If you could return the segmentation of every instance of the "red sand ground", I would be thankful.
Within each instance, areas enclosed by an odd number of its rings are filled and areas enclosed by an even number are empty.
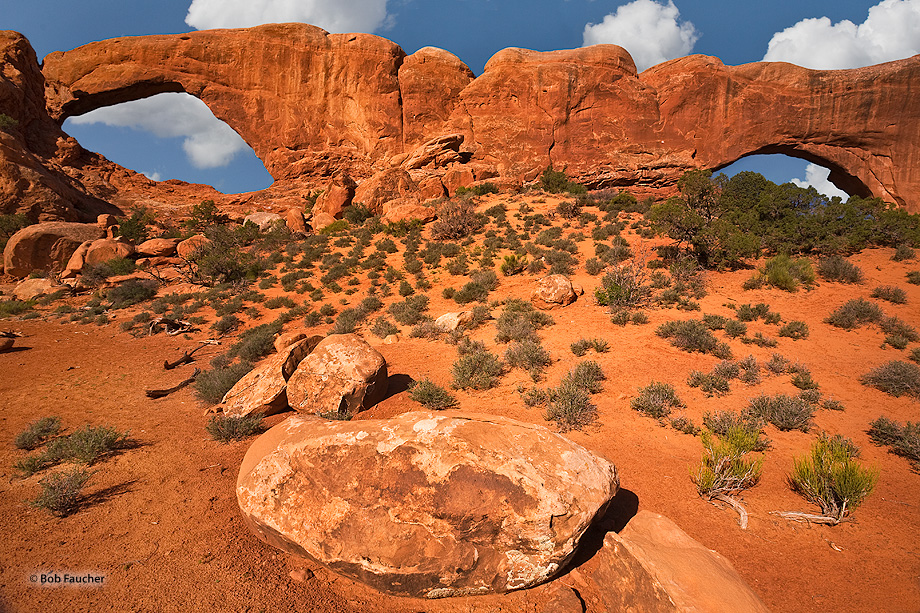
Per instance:
[[[161,336],[136,339],[112,326],[102,327],[30,320],[0,323],[23,332],[17,351],[0,355],[0,510],[3,538],[0,548],[0,611],[236,611],[539,612],[551,586],[500,596],[424,601],[386,596],[263,544],[243,526],[234,491],[237,469],[250,441],[223,444],[210,440],[204,428],[208,419],[190,387],[158,401],[145,398],[143,389],[169,387],[189,375],[194,364],[166,373],[160,365],[196,345],[193,341]],[[699,439],[661,426],[629,408],[638,388],[656,380],[673,383],[689,408],[685,412],[699,425],[705,411],[742,409],[749,397],[762,393],[795,393],[788,376],[769,377],[753,388],[734,381],[729,396],[708,398],[685,383],[691,369],[709,370],[718,359],[681,352],[653,334],[662,321],[701,315],[673,310],[651,310],[649,325],[617,327],[589,297],[598,280],[580,271],[573,277],[589,291],[572,306],[551,312],[557,324],[540,332],[544,345],[556,359],[544,384],[556,384],[574,360],[568,345],[582,337],[604,337],[612,351],[585,357],[599,361],[608,377],[602,393],[594,397],[600,413],[597,424],[566,436],[614,462],[620,471],[623,503],[666,515],[697,540],[725,556],[773,611],[920,611],[920,477],[906,461],[869,442],[868,423],[883,414],[902,422],[920,420],[920,401],[895,398],[859,384],[859,376],[890,359],[906,359],[905,352],[880,347],[884,336],[874,327],[844,332],[821,322],[833,308],[882,284],[903,287],[909,296],[906,306],[879,302],[885,310],[920,328],[920,287],[905,283],[905,272],[918,268],[917,262],[892,263],[890,249],[868,250],[851,258],[867,275],[861,287],[822,282],[814,291],[740,290],[750,271],[711,274],[701,312],[733,315],[724,304],[766,302],[786,320],[807,321],[812,333],[806,341],[781,338],[775,350],[728,341],[737,358],[751,354],[763,362],[775,351],[808,366],[824,394],[844,403],[845,412],[818,411],[812,433],[780,432],[771,426],[762,482],[742,496],[751,516],[748,530],[740,530],[734,512],[702,501],[688,475],[703,451]],[[16,478],[11,465],[26,454],[14,448],[12,439],[35,418],[57,414],[69,432],[87,423],[127,428],[138,445],[96,465],[83,509],[61,520],[27,504],[38,492],[39,476]],[[850,437],[861,447],[863,461],[881,470],[877,489],[844,525],[832,527],[789,522],[770,513],[784,510],[817,511],[785,485],[793,456],[806,452],[819,430]],[[446,386],[456,351],[443,343],[409,338],[388,346],[368,334],[367,338],[387,357],[391,375],[427,376]],[[464,409],[546,424],[538,410],[525,407],[516,390],[519,384],[532,385],[524,372],[512,371],[497,390],[457,394]],[[42,587],[31,580],[43,571],[102,574],[105,584],[96,588]],[[360,417],[384,417],[419,408],[400,385],[389,398]],[[490,298],[528,297],[534,279],[525,275],[505,279]],[[458,281],[441,271],[431,291],[433,316],[457,307],[440,296],[441,286]],[[581,589],[590,608],[594,599],[584,583],[594,559],[557,581]],[[494,327],[486,324],[471,336],[493,344]],[[754,322],[748,328],[776,338],[776,327]],[[300,583],[288,573],[305,567],[315,575]],[[198,365],[206,365],[219,348],[201,350]],[[270,426],[286,418],[281,414],[267,420]]]

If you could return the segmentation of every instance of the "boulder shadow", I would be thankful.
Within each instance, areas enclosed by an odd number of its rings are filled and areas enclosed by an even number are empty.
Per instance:
[[[406,374],[395,374],[389,376],[387,382],[387,391],[383,400],[388,399],[400,393],[407,391],[415,381],[412,377]]]
[[[588,561],[602,548],[605,536],[610,532],[619,533],[638,512],[639,500],[636,494],[624,488],[620,488],[617,493],[604,510],[597,516],[592,524],[583,535],[572,557],[561,574],[567,574],[570,570],[580,567]]]
[[[0,354],[7,353],[16,353],[32,349],[32,347],[26,346],[15,346],[0,352]]]

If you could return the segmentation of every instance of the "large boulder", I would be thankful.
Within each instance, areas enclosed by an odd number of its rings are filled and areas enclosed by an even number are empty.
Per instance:
[[[237,417],[260,413],[265,416],[272,415],[288,409],[286,392],[287,382],[298,366],[322,338],[318,336],[297,341],[265,360],[236,383],[224,396],[221,403],[225,415]]]
[[[176,248],[178,256],[186,260],[190,259],[196,252],[211,244],[211,240],[202,234],[198,234],[190,237],[177,244]]]
[[[33,279],[27,279],[19,283],[13,290],[13,296],[18,300],[26,301],[31,300],[43,295],[49,295],[61,290],[65,290],[69,291],[70,287],[66,285],[60,285],[50,278],[35,278]]]
[[[497,417],[449,412],[411,412],[389,420],[327,421],[313,417],[293,416],[255,440],[244,458],[237,483],[237,498],[245,519],[260,538],[280,549],[316,560],[337,572],[392,594],[429,598],[501,592],[534,586],[556,575],[572,555],[583,533],[616,493],[619,483],[614,465],[544,427]]]
[[[598,564],[592,578],[599,588],[600,597],[608,611],[641,611],[651,613],[767,613],[767,608],[724,557],[695,541],[668,518],[646,511],[639,511],[619,534],[611,532],[606,535],[603,546],[598,555]]]
[[[9,240],[4,250],[4,265],[6,274],[21,278],[36,270],[59,272],[64,269],[72,255],[83,242],[103,238],[106,232],[95,224],[87,224],[63,222],[47,222],[29,226],[15,233]]]
[[[577,294],[570,280],[563,275],[558,274],[554,274],[543,277],[537,281],[537,285],[531,296],[531,301],[536,307],[547,310],[570,304],[576,300]]]
[[[247,222],[254,224],[263,232],[268,231],[273,225],[285,223],[284,217],[276,213],[260,211],[248,214],[244,219],[244,224]]]
[[[154,238],[140,243],[136,248],[136,252],[139,257],[170,257],[175,255],[177,246],[182,241],[177,238]]]
[[[300,412],[319,414],[336,414],[342,417],[349,417],[360,411],[370,407],[383,399],[387,390],[388,378],[386,362],[383,355],[356,334],[339,334],[326,336],[300,364],[288,381],[288,401],[291,407]]]
[[[102,264],[116,258],[126,258],[134,254],[135,250],[133,246],[129,243],[114,239],[105,238],[94,241],[88,246],[83,256],[83,265],[97,265]]]

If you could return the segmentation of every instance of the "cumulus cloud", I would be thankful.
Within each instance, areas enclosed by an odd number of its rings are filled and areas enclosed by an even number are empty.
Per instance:
[[[249,148],[243,139],[230,127],[216,118],[202,101],[187,94],[175,93],[164,93],[152,97],[103,108],[69,119],[76,124],[91,124],[100,123],[111,126],[124,127],[147,131],[160,138],[184,138],[182,146],[192,165],[200,169],[205,169],[226,166],[240,152]]]
[[[842,200],[846,201],[849,197],[847,193],[839,189],[830,182],[828,178],[830,173],[829,169],[813,164],[808,164],[805,171],[806,175],[805,180],[795,178],[790,181],[801,188],[814,187],[818,192],[830,197],[839,196]]]
[[[607,43],[622,46],[632,55],[639,71],[665,61],[689,54],[699,37],[693,24],[679,19],[679,10],[671,0],[664,4],[650,0],[636,0],[618,8],[616,13],[608,14],[600,24],[586,24],[583,35],[583,46]]]
[[[270,23],[302,22],[315,25],[333,33],[358,32],[373,32],[388,23],[387,0],[192,0],[185,20],[188,25],[197,29],[250,27]]]
[[[835,24],[827,17],[805,19],[774,35],[770,41],[763,61],[784,61],[815,69],[840,69],[861,67],[904,58],[920,53],[920,0],[884,0],[869,9],[867,19],[859,26],[846,19]]]
[[[154,181],[162,181],[162,176],[160,172],[154,171],[146,171],[141,173],[148,178]]]

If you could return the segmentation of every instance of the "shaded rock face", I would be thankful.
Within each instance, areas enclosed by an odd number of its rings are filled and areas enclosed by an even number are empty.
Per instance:
[[[58,272],[63,271],[74,252],[85,242],[105,237],[105,231],[94,224],[85,224],[62,222],[47,222],[29,226],[15,233],[9,240],[4,250],[4,265],[6,274],[18,277],[24,277],[34,270],[43,270]]]
[[[383,356],[360,337],[354,334],[329,335],[316,345],[312,352],[299,365],[288,381],[287,392],[289,405],[298,412],[321,414],[336,414],[342,417],[349,417],[375,404],[384,398],[387,390],[388,378],[386,362]]]
[[[616,467],[546,428],[502,418],[453,412],[416,412],[388,420],[328,421],[297,416],[283,422],[256,440],[244,458],[237,484],[238,503],[249,525],[265,541],[288,552],[312,558],[335,571],[392,594],[431,598],[507,591],[536,585],[554,576],[572,554],[581,535],[618,490]]]
[[[768,609],[724,557],[698,543],[667,518],[647,511],[640,511],[620,533],[608,533],[598,555],[598,566],[592,577],[597,586],[608,611],[642,611],[652,613],[767,613]]]
[[[16,69],[0,76],[0,103],[13,105],[23,128],[0,134],[0,208],[29,210],[32,214],[74,219],[103,201],[130,204],[140,198],[173,205],[204,189],[175,182],[155,183],[85,151],[57,127],[64,119],[104,106],[164,92],[186,92],[201,99],[250,144],[276,182],[264,194],[302,197],[345,174],[361,184],[382,171],[415,170],[420,163],[437,170],[448,190],[490,177],[513,184],[533,179],[551,163],[587,186],[674,190],[677,179],[689,168],[719,169],[744,156],[759,153],[784,153],[829,167],[832,181],[852,194],[877,196],[920,212],[920,152],[914,144],[920,129],[920,105],[914,84],[920,76],[920,56],[860,69],[818,72],[783,63],[756,63],[733,67],[707,56],[691,56],[666,62],[638,74],[628,52],[611,44],[549,53],[510,48],[496,53],[476,79],[463,63],[446,51],[426,47],[409,56],[393,42],[367,34],[331,34],[306,24],[273,24],[252,28],[111,39],[48,55],[40,69],[27,40],[9,31],[0,40],[0,61]],[[430,160],[419,147],[446,139]],[[211,193],[218,203],[246,200]],[[330,200],[327,212],[335,216],[338,205]],[[381,205],[363,201],[375,211]]]

